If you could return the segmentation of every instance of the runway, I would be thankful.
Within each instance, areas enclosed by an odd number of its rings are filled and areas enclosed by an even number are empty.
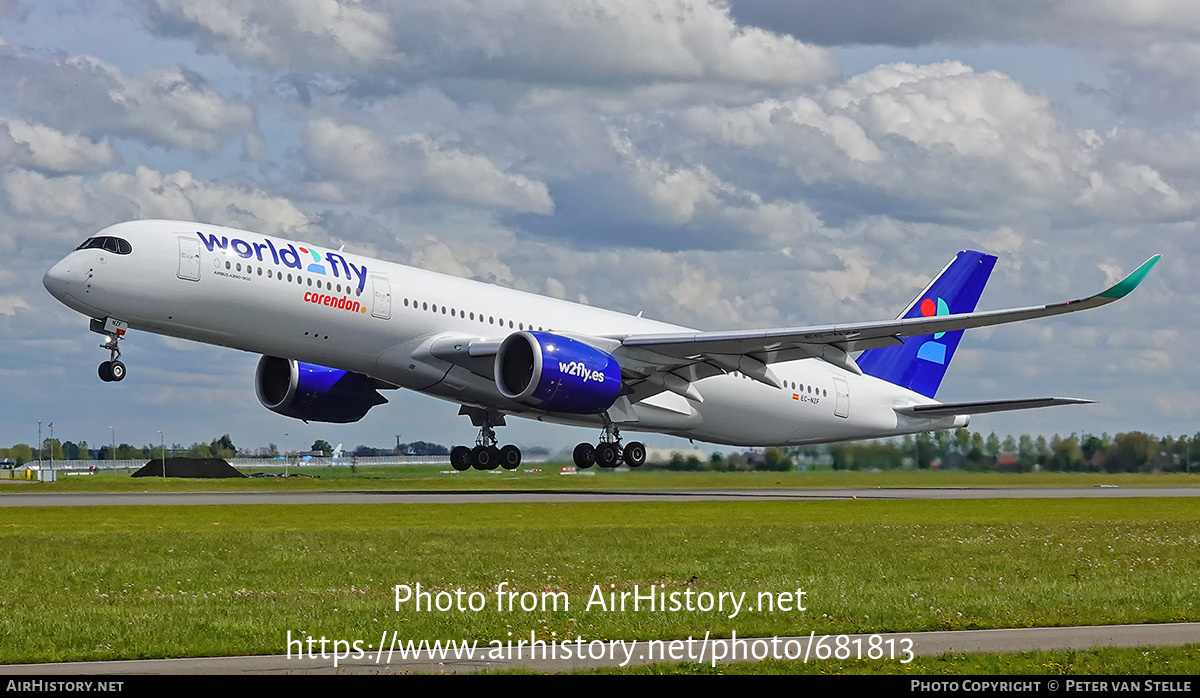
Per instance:
[[[512,490],[402,491],[165,493],[46,493],[0,492],[0,507],[93,506],[230,505],[277,504],[284,505],[327,504],[381,504],[547,503],[598,502],[737,501],[874,500],[1027,499],[1200,497],[1200,486],[1167,487],[903,488],[706,490]]]
[[[480,642],[472,658],[435,657],[428,651],[402,659],[396,654],[369,652],[362,657],[340,660],[335,668],[332,658],[289,658],[284,655],[12,665],[0,666],[0,672],[9,675],[203,675],[461,673],[518,668],[542,672],[576,671],[623,665],[628,666],[686,661],[710,664],[721,640],[704,643],[697,639],[678,660],[647,656],[651,646],[644,640],[618,649],[615,643],[598,643],[589,654],[606,656],[599,658],[531,657],[529,647],[523,648],[522,656],[488,657],[487,642]],[[1171,623],[1165,624],[1036,628],[880,634],[877,646],[897,648],[910,646],[914,656],[932,656],[948,653],[998,653],[1088,649],[1102,647],[1180,646],[1200,643],[1200,623]],[[802,649],[810,642],[816,643],[822,636],[819,637],[742,638],[750,648],[756,643],[775,643],[776,647]],[[872,635],[848,635],[851,645],[858,639],[864,648],[871,644]],[[887,657],[900,669],[905,656]],[[827,644],[839,642],[836,636],[828,636]],[[732,647],[726,639],[725,652]],[[581,645],[587,653],[590,643]]]

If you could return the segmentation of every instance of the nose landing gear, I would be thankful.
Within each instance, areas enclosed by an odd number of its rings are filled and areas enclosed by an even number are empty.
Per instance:
[[[120,382],[125,378],[127,371],[125,365],[119,360],[121,353],[119,342],[126,332],[127,323],[111,318],[104,320],[91,320],[91,330],[105,336],[100,348],[110,350],[110,360],[101,363],[98,368],[98,375],[103,382]]]

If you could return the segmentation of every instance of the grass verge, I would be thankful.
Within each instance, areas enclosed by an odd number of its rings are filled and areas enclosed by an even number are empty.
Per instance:
[[[376,643],[382,631],[397,631],[402,640],[503,639],[517,637],[649,640],[692,636],[756,636],[1157,622],[1199,620],[1200,510],[1186,499],[611,503],[581,504],[376,505],[0,508],[0,662],[284,653],[286,632]],[[684,594],[746,593],[742,610],[675,611],[586,607],[596,590],[631,593],[635,585]],[[394,609],[394,585],[420,583],[426,591],[478,591],[488,600],[484,611],[415,611],[410,603]],[[518,594],[565,593],[569,608],[496,609],[495,591],[501,581]],[[803,588],[807,610],[752,609],[762,592],[773,596]]]
[[[57,483],[10,483],[0,479],[0,496],[8,492],[80,492],[309,491],[553,489],[591,490],[606,489],[716,489],[912,487],[1091,487],[1099,485],[1138,486],[1200,486],[1200,474],[1080,473],[978,473],[958,471],[893,471],[871,472],[821,470],[801,472],[674,472],[651,470],[605,470],[597,468],[568,475],[559,474],[565,464],[531,464],[512,474],[504,470],[455,472],[447,466],[404,466],[359,468],[339,467],[291,469],[317,478],[283,478],[206,480],[171,478],[132,478],[123,473],[71,476],[62,476]],[[245,472],[282,472],[282,469],[249,469]]]

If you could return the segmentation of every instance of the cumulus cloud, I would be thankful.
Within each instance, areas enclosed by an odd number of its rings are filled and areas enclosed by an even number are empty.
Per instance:
[[[22,120],[0,118],[0,161],[49,174],[92,172],[107,169],[118,161],[119,157],[107,140],[97,142],[79,135],[66,133],[44,125]]]
[[[253,132],[256,126],[255,112],[249,105],[226,99],[210,87],[200,75],[176,66],[155,68],[138,77],[129,77],[116,67],[94,57],[36,53],[0,45],[0,98],[26,115],[53,127],[77,131],[88,137],[102,139],[111,135],[134,138],[156,146],[187,149],[207,154],[216,152],[235,136]]]
[[[103,224],[137,218],[161,218],[202,221],[233,226],[269,234],[286,235],[304,231],[310,219],[290,201],[255,189],[200,180],[186,170],[167,174],[142,166],[132,174],[110,172],[94,178],[75,175],[51,178],[35,172],[16,170],[5,173],[0,179],[0,187],[10,211],[17,215],[39,219],[71,221],[100,228]]]
[[[740,26],[730,18],[726,4],[712,0],[648,0],[632,3],[615,0],[521,0],[499,4],[482,0],[421,0],[370,6],[355,0],[288,0],[266,4],[247,0],[195,3],[184,0],[144,0],[145,16],[152,30],[171,36],[186,36],[237,61],[279,69],[344,73],[356,68],[368,70],[356,78],[379,89],[395,81],[442,77],[554,84],[637,84],[659,81],[731,81],[760,84],[807,84],[834,78],[839,70],[831,53],[759,28]]]
[[[14,316],[17,311],[22,309],[27,310],[32,307],[23,298],[14,294],[0,294],[0,315]]]
[[[1187,0],[1148,0],[1130,3],[1119,0],[1055,0],[1021,5],[1018,10],[1009,0],[987,0],[965,3],[954,0],[923,0],[919,3],[898,3],[887,0],[844,0],[831,12],[825,0],[800,0],[784,3],[768,0],[733,0],[731,14],[739,22],[790,35],[823,46],[885,45],[911,47],[930,45],[993,43],[1066,47],[1079,50],[1101,63],[1107,74],[1106,84],[1086,86],[1086,91],[1101,98],[1121,112],[1157,121],[1168,119],[1190,120],[1200,103],[1200,4]]]
[[[512,211],[549,214],[555,207],[545,184],[520,174],[505,172],[485,156],[467,152],[440,142],[427,134],[417,133],[386,138],[365,127],[339,123],[330,118],[310,120],[305,131],[305,147],[310,166],[317,175],[327,178],[313,191],[335,200],[352,200],[365,188],[377,199],[394,200],[398,197],[425,194],[464,204]]]
[[[1109,156],[1104,137],[1090,130],[1070,130],[1060,125],[1047,98],[1032,94],[1010,77],[996,71],[978,72],[964,64],[953,61],[930,65],[886,64],[809,96],[769,98],[747,106],[722,107],[700,106],[687,110],[682,121],[687,130],[726,145],[732,152],[767,165],[766,176],[777,182],[791,179],[834,189],[840,203],[857,188],[869,213],[871,195],[887,197],[893,215],[930,216],[988,225],[1008,223],[1034,214],[1091,218],[1132,215],[1161,220],[1186,218],[1196,209],[1194,192],[1179,192],[1150,165]],[[770,191],[771,183],[763,180],[760,186]]]
[[[785,4],[768,0],[732,0],[732,15],[739,21],[785,33],[822,45],[875,44],[909,46],[935,42],[989,41],[1024,42],[1042,41],[1096,44],[1141,44],[1149,37],[1165,36],[1194,38],[1200,27],[1200,8],[1189,0],[1146,0],[1131,3],[1120,0],[1057,0],[1021,6],[1018,12],[1009,0],[983,0],[966,4],[955,0],[924,0],[919,3],[897,3],[886,0],[841,0],[833,12],[824,0],[796,0]]]

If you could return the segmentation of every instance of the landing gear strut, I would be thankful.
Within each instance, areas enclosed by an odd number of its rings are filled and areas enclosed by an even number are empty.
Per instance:
[[[503,416],[491,411],[463,406],[459,413],[471,416],[472,424],[480,428],[475,447],[455,446],[451,451],[450,458],[452,467],[456,470],[463,471],[473,468],[481,470],[491,470],[499,466],[511,471],[517,469],[521,465],[522,457],[520,449],[512,444],[499,447],[494,428],[505,424]]]
[[[125,334],[126,323],[112,318],[104,320],[92,319],[90,329],[104,336],[104,341],[99,347],[110,351],[110,360],[101,363],[98,368],[98,374],[101,380],[107,382],[119,382],[125,378],[127,371],[125,366],[119,359],[121,352],[119,344],[121,337]]]
[[[644,464],[646,459],[645,445],[640,442],[632,441],[622,447],[619,429],[616,425],[606,420],[604,430],[596,447],[586,442],[577,445],[573,452],[573,459],[576,466],[584,469],[589,468],[594,464],[598,464],[603,468],[615,468],[623,463],[631,467],[638,467]]]

